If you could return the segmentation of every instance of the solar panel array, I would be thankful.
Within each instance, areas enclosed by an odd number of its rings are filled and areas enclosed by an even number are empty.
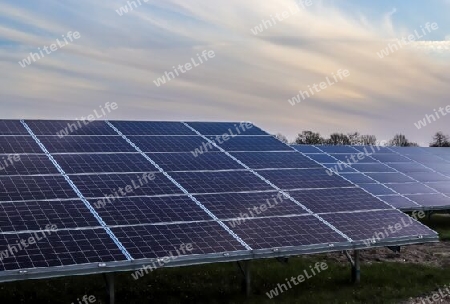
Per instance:
[[[0,281],[113,271],[131,270],[172,254],[183,245],[192,244],[193,249],[170,263],[175,266],[209,262],[228,261],[363,248],[368,246],[403,245],[437,240],[436,233],[336,175],[329,176],[321,165],[282,143],[252,124],[236,123],[96,121],[87,124],[77,121],[24,121],[0,120],[0,159],[4,165],[0,174]],[[366,241],[389,226],[402,222],[412,222],[400,230],[367,244]],[[27,243],[19,245],[21,240],[31,240]]]
[[[396,147],[345,146],[311,146],[295,145],[295,149],[327,167],[331,171],[336,173],[388,203],[404,211],[423,210],[450,210],[450,148]]]

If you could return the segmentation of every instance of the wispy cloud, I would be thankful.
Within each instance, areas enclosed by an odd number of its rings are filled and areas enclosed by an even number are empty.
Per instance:
[[[390,6],[377,16],[348,11],[327,1],[313,1],[313,5],[256,36],[248,30],[265,18],[295,4],[294,0],[247,1],[230,0],[220,5],[213,1],[185,0],[150,1],[138,9],[120,17],[115,10],[127,1],[94,2],[85,0],[37,1],[26,5],[8,0],[0,7],[0,68],[7,77],[0,81],[0,99],[9,101],[1,110],[4,117],[73,118],[106,101],[117,102],[122,108],[111,115],[124,119],[184,119],[251,120],[271,131],[281,131],[291,136],[303,129],[316,129],[323,133],[356,129],[364,133],[376,133],[381,139],[393,132],[404,132],[417,141],[426,140],[434,130],[419,133],[410,126],[431,107],[437,107],[448,100],[450,75],[442,60],[437,62],[433,56],[404,49],[382,60],[375,54],[391,39],[403,36],[425,22],[419,18],[416,23],[401,23],[399,6],[396,14]],[[333,86],[293,108],[285,101],[308,84],[319,82],[338,69],[348,69],[353,75],[338,86]],[[17,62],[39,47],[69,31],[78,31],[84,38],[24,69]],[[173,67],[205,49],[213,49],[216,55],[213,61],[199,67],[161,87],[156,87],[152,81]],[[450,30],[441,24],[443,38]]]

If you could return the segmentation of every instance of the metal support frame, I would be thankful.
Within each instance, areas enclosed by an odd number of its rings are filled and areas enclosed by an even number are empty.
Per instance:
[[[401,251],[401,246],[388,246],[385,248],[387,248],[393,252],[396,253],[400,253]]]
[[[250,264],[251,262],[248,260],[240,262],[239,261],[237,262],[239,269],[240,269],[243,276],[242,285],[242,289],[248,298],[249,297],[251,296],[251,283]]]
[[[359,284],[360,282],[360,251],[355,249],[353,259],[351,256],[348,251],[344,251],[344,253],[349,261],[351,265],[351,272],[352,282],[356,284]]]
[[[109,304],[115,304],[115,294],[114,277],[114,273],[107,273],[103,275],[106,285],[106,289],[108,297]]]

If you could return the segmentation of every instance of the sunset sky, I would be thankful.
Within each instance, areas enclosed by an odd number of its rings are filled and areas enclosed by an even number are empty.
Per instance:
[[[126,1],[50,0],[23,1],[3,0],[0,5],[0,118],[74,119],[91,114],[108,102],[117,102],[118,108],[107,115],[104,119],[145,120],[160,120],[251,121],[271,133],[281,132],[292,140],[301,130],[314,130],[322,133],[359,131],[366,134],[374,134],[381,140],[391,139],[395,133],[405,133],[410,140],[426,145],[437,130],[450,134],[450,114],[418,130],[414,124],[435,110],[450,104],[450,0],[411,1],[397,0],[366,1],[346,0],[311,0],[310,5],[291,0],[235,0],[219,1],[191,0],[137,1],[132,11]],[[349,76],[292,106],[288,100],[333,76],[339,70],[348,70]],[[20,63],[30,55],[68,36],[69,32],[78,32],[80,37],[24,67]],[[410,35],[426,43],[411,43],[380,58],[380,51]],[[173,67],[191,62],[191,69],[158,86],[154,83],[167,72],[175,73]],[[214,51],[214,57],[203,58],[202,64],[197,57],[204,51]],[[254,34],[256,26],[261,26],[262,32]],[[427,30],[435,22],[437,29]]]

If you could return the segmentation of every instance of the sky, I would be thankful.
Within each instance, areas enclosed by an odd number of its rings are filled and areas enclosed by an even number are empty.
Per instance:
[[[312,130],[327,136],[333,132],[358,132],[376,135],[379,140],[387,140],[397,133],[403,133],[412,141],[426,146],[438,130],[450,134],[450,115],[434,114],[434,110],[450,106],[450,0],[411,1],[395,0],[366,1],[346,0],[236,0],[218,1],[196,0],[140,0],[130,1],[46,0],[24,1],[2,0],[0,7],[0,118],[69,119],[85,117],[113,102],[117,103],[117,109],[106,113],[101,119],[152,120],[251,121],[270,133],[282,133],[292,140],[302,130]],[[309,89],[308,96],[291,105],[292,98]],[[435,117],[425,126],[415,127],[427,114]],[[397,40],[411,35],[413,41],[403,44]],[[174,77],[162,84],[161,79],[172,73]]]

